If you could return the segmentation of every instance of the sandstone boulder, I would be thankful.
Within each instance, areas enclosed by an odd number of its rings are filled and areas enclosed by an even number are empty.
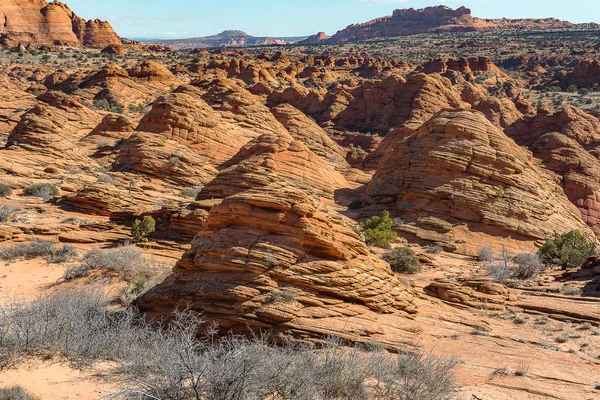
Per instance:
[[[308,340],[332,334],[355,339],[358,331],[367,337],[383,333],[383,327],[378,324],[377,313],[394,313],[406,317],[415,312],[411,290],[401,284],[385,262],[373,255],[336,213],[324,211],[317,202],[297,189],[262,187],[229,197],[210,211],[205,229],[197,235],[191,248],[177,264],[171,276],[139,299],[138,306],[151,317],[158,318],[170,315],[177,308],[188,308],[201,312],[208,318],[218,322],[222,332],[246,333],[259,330],[270,330],[276,337],[293,336]]]

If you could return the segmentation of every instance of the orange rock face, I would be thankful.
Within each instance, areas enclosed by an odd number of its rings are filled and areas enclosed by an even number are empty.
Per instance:
[[[27,43],[35,45],[44,45],[51,44],[72,46],[79,45],[102,48],[112,44],[120,44],[120,39],[108,22],[96,20],[86,21],[77,16],[64,4],[57,1],[49,3],[44,0],[4,0],[0,6],[0,43],[11,46],[21,43]]]
[[[345,178],[324,160],[316,155],[301,141],[295,139],[288,134],[277,135],[273,134],[264,134],[253,140],[243,147],[237,155],[222,165],[223,169],[215,179],[206,185],[199,195],[198,199],[224,198],[255,187],[277,186],[282,187],[292,185],[318,197],[333,198],[334,191],[349,185]]]
[[[475,248],[481,241],[478,234],[528,241],[539,240],[574,229],[590,232],[576,208],[569,202],[562,189],[546,172],[535,164],[529,152],[520,148],[481,114],[473,111],[441,111],[421,127],[416,133],[397,145],[385,155],[368,189],[368,195],[371,201],[387,208],[406,222],[400,229],[421,239],[450,243],[460,240]]]
[[[130,77],[137,80],[150,83],[154,82],[158,82],[166,84],[178,83],[177,79],[173,75],[166,67],[159,63],[150,60],[146,60],[128,71]]]
[[[364,321],[378,313],[397,313],[406,317],[415,312],[411,291],[400,283],[387,264],[369,253],[368,249],[344,223],[340,216],[322,209],[318,203],[299,190],[264,187],[248,191],[229,197],[210,211],[205,229],[197,235],[192,247],[177,264],[172,275],[140,299],[138,305],[152,317],[168,315],[173,309],[188,306],[219,322],[222,332],[232,331],[245,333],[249,330],[271,330],[274,335],[290,335],[307,339],[334,333],[346,337],[360,327],[367,336],[383,332],[376,317],[368,323]]]

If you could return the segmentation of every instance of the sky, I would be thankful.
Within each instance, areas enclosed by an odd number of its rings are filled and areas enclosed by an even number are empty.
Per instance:
[[[242,30],[254,36],[307,36],[322,31],[331,35],[350,24],[363,22],[390,14],[397,8],[419,8],[441,4],[456,8],[462,5],[470,8],[474,16],[484,18],[532,18],[553,17],[574,22],[600,22],[600,0],[385,0],[64,0],[76,14],[88,19],[97,18],[109,21],[120,36],[128,38],[186,38],[212,35],[227,30]]]

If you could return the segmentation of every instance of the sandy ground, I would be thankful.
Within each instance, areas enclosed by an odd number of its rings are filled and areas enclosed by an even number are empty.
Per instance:
[[[77,370],[72,368],[64,362],[52,361],[28,360],[16,368],[0,371],[0,386],[7,387],[19,385],[41,400],[78,399],[84,400],[98,399],[110,393],[116,392],[117,388],[109,382],[107,377],[101,375],[110,366],[101,364],[87,370]]]
[[[109,393],[113,393],[118,390],[108,377],[104,375],[111,365],[105,364],[99,364],[87,369],[81,370],[72,368],[66,360],[45,360],[29,359],[14,367],[0,371],[0,387],[8,387],[17,385],[22,387],[41,400],[77,399],[86,400],[98,399]],[[26,298],[34,298],[45,291],[57,289],[56,283],[63,275],[66,265],[50,264],[40,259],[35,259],[6,264],[0,261],[0,293],[4,296],[14,296]]]

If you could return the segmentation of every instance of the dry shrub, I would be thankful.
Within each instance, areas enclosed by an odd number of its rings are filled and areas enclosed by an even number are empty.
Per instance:
[[[113,372],[120,375],[124,388],[112,398],[136,399],[261,400],[268,398],[303,399],[354,399],[447,400],[452,396],[455,360],[417,353],[401,353],[395,356],[376,348],[344,347],[339,340],[331,339],[320,349],[288,344],[276,346],[265,336],[242,337],[230,335],[220,339],[216,338],[217,327],[209,325],[206,336],[197,336],[204,323],[200,315],[190,311],[176,312],[170,322],[152,326],[133,309],[115,311],[110,308],[102,290],[84,288],[53,292],[32,301],[11,299],[0,307],[0,366],[18,362],[28,355],[64,356],[83,364],[104,360],[114,361],[117,366]]]

